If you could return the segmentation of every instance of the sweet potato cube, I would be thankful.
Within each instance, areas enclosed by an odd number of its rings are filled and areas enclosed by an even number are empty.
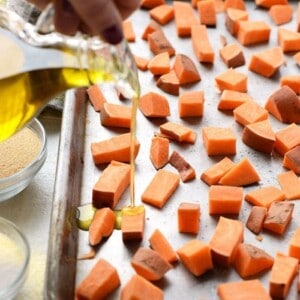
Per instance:
[[[244,10],[233,8],[228,8],[226,11],[225,24],[228,31],[234,36],[236,36],[238,32],[239,28],[239,22],[242,21],[247,21],[250,13]]]
[[[290,240],[289,244],[289,248],[288,252],[289,256],[296,258],[300,261],[300,228],[298,227],[294,232]]]
[[[202,137],[204,146],[208,155],[232,155],[236,154],[236,138],[231,128],[209,127],[203,127],[202,130]]]
[[[230,300],[249,299],[271,300],[271,299],[268,293],[265,289],[261,282],[257,279],[252,279],[250,280],[246,280],[234,282],[222,283],[217,286],[217,292],[221,300]]]
[[[183,264],[192,274],[196,276],[200,276],[209,270],[213,268],[213,264],[211,254],[211,250],[209,245],[199,240],[193,239],[187,242],[187,243],[177,250],[179,257]]]
[[[286,201],[283,201],[279,202],[273,202],[270,206],[266,217],[263,226],[264,229],[267,229],[277,234],[282,235],[286,229],[292,218],[292,214],[294,209],[294,203],[293,203]]]
[[[172,265],[165,260],[159,253],[149,248],[140,247],[136,252],[131,260],[131,264],[137,273],[139,275],[150,281],[154,281],[159,280],[172,268]]]
[[[260,176],[251,163],[245,156],[243,159],[242,159],[226,172],[221,178],[219,182],[219,184],[223,185],[236,186],[246,186],[251,184],[256,183],[260,180]]]
[[[166,4],[162,4],[160,5],[155,7],[150,10],[149,13],[150,17],[159,23],[159,24],[164,25],[168,23],[173,19],[174,19],[174,8],[170,5]]]
[[[278,43],[282,49],[284,53],[289,52],[296,51],[300,51],[300,33],[288,29],[282,28],[280,27],[278,30]]]
[[[163,52],[168,52],[168,53],[170,57],[174,55],[175,54],[175,50],[173,46],[172,46],[170,42],[167,38],[162,30],[157,30],[150,33],[147,36],[147,38],[150,50],[152,51],[152,53],[156,55]]]
[[[197,134],[189,128],[179,123],[171,122],[169,121],[160,125],[160,129],[161,133],[165,134],[170,137],[179,142],[193,142],[193,140],[191,140],[191,134],[193,133]]]
[[[121,225],[122,237],[123,241],[137,240],[141,240],[143,239],[145,224],[145,210],[143,206],[139,206],[135,207],[131,207],[123,208],[122,211],[122,218]]]
[[[163,52],[158,54],[151,59],[150,59],[147,67],[150,72],[154,75],[160,75],[168,73],[170,70],[170,58],[168,52]]]
[[[246,92],[247,90],[247,83],[248,79],[246,75],[239,72],[234,69],[231,68],[229,69],[223,73],[215,77],[215,81],[218,89],[221,91],[225,90],[225,89],[229,90],[233,90],[241,92]]]
[[[247,277],[259,274],[264,271],[271,269],[274,261],[273,257],[271,256],[263,250],[253,245],[245,243],[242,243],[238,245],[233,262],[233,265],[235,269],[242,278],[247,278]]]
[[[276,139],[274,147],[277,151],[279,154],[283,155],[288,151],[299,145],[300,145],[300,126],[297,126],[294,122],[286,127],[282,129],[281,129],[275,133],[275,137]]]
[[[213,0],[208,0],[206,1],[198,1],[197,4],[197,9],[199,14],[200,20],[200,24],[208,26],[215,26],[217,22],[216,14],[215,1]]]
[[[249,62],[248,69],[252,71],[267,78],[273,76],[285,62],[284,56],[281,47],[275,47],[273,48],[264,50],[257,53],[254,53],[251,57]]]
[[[285,75],[287,76],[282,76],[280,80],[280,85],[281,87],[287,85],[285,86],[289,86],[295,93],[299,95],[300,93],[300,75]]]
[[[262,121],[250,124],[248,124],[244,127],[242,135],[242,141],[251,148],[264,153],[270,154],[272,153],[275,142],[275,134],[268,119]]]
[[[130,165],[113,161],[105,168],[105,170],[101,174],[98,180],[95,184],[93,188],[92,197],[92,202],[94,207],[99,208],[107,206],[111,208],[115,208],[119,201],[121,196],[128,187],[130,183]]]
[[[166,97],[163,95],[153,92],[148,92],[140,97],[139,102],[139,108],[143,114],[147,117],[152,118],[164,118],[170,115],[170,108],[169,103]]]
[[[276,118],[281,122],[290,124],[293,123],[300,124],[300,100],[296,94],[291,88],[287,86],[283,86],[270,95],[265,105],[265,109]]]
[[[274,259],[274,262],[271,271],[269,282],[269,293],[272,298],[277,298],[284,299],[287,295],[291,286],[292,282],[296,275],[298,271],[298,259],[292,257],[286,256],[280,253],[277,253]]]
[[[271,18],[276,25],[281,25],[287,23],[292,20],[293,12],[293,6],[289,5],[279,4],[274,4],[276,5],[272,5],[269,10],[269,14]]]
[[[264,108],[254,101],[249,101],[242,104],[233,110],[233,113],[235,121],[243,126],[261,121],[269,119],[268,118],[268,111]]]
[[[183,202],[179,205],[177,213],[178,227],[178,231],[181,233],[188,233],[197,234],[199,231],[200,225],[199,227],[200,211],[200,205],[195,203],[185,202]]]
[[[202,63],[213,63],[214,61],[215,56],[214,51],[210,42],[206,26],[204,25],[193,25],[191,31],[192,44],[193,50],[198,61]]]
[[[95,164],[109,163],[114,160],[121,162],[130,162],[131,153],[130,149],[131,143],[131,133],[125,133],[123,134],[117,135],[107,139],[97,142],[91,143],[91,150],[93,158]],[[134,151],[135,157],[138,154],[140,145],[137,139],[135,142]]]
[[[126,283],[121,292],[121,300],[133,300],[131,299],[140,300],[154,300],[152,299],[163,300],[164,298],[164,292],[159,288],[155,285],[141,276],[137,274],[134,274],[128,282]]]
[[[156,83],[157,87],[161,89],[163,91],[169,94],[174,95],[179,95],[179,93],[180,83],[175,71],[176,70],[171,70],[171,71],[167,73],[160,76]]]
[[[140,6],[145,9],[151,9],[155,7],[160,5],[165,4],[165,0],[141,0],[140,2]]]
[[[102,125],[104,126],[111,127],[130,128],[131,124],[132,114],[132,108],[129,106],[111,103],[104,103],[101,110],[100,115],[100,120]]]
[[[162,30],[160,26],[156,21],[152,20],[150,20],[148,25],[145,28],[142,34],[141,38],[147,41],[148,39],[148,34],[149,34],[155,31],[158,31]]]
[[[204,96],[204,92],[202,91],[191,91],[187,92],[183,92],[183,93],[179,95],[178,104],[178,110],[180,118],[191,117],[201,117],[203,116],[204,106],[204,100],[205,102]]]
[[[246,223],[246,227],[255,234],[259,234],[261,231],[263,227],[263,223],[267,214],[267,209],[266,207],[258,206],[253,206],[251,210]]]
[[[300,190],[299,179],[298,177],[293,170],[289,170],[291,171],[284,172],[277,175],[277,179],[285,195],[288,200],[293,200],[300,199]]]
[[[288,169],[293,170],[296,174],[300,175],[300,146],[296,146],[296,147],[292,149],[285,153],[283,161],[283,166],[287,168]]]
[[[245,0],[225,0],[224,3],[224,9],[227,10],[229,8],[234,8],[242,10],[246,10],[246,5],[244,1]]]
[[[197,17],[191,4],[192,3],[179,1],[174,1],[173,3],[175,18],[175,23],[177,35],[180,37],[189,37],[191,34],[191,27],[200,23]]]
[[[125,39],[129,42],[135,42],[135,32],[133,26],[133,24],[131,20],[127,19],[122,22],[122,27],[124,34]]]
[[[113,231],[115,223],[115,218],[116,218],[114,213],[111,209],[107,207],[103,207],[103,208],[96,210],[95,214],[89,227],[89,242],[91,246],[95,246],[101,242],[103,237],[107,237],[110,236]]]
[[[184,85],[194,83],[200,81],[201,79],[199,72],[194,62],[187,55],[181,54],[177,54],[175,57],[173,68],[179,81],[180,85]]]
[[[147,71],[148,69],[148,67],[149,59],[139,56],[135,55],[133,55],[133,57],[138,69],[142,71]]]
[[[180,155],[177,151],[174,150],[171,155],[169,159],[169,162],[173,167],[177,169],[181,178],[182,182],[187,182],[192,180],[195,179],[196,175],[195,169],[186,161],[184,157]]]
[[[271,0],[255,0],[255,4],[259,7],[267,8],[271,8],[272,6],[276,4],[279,5],[279,4],[282,5],[286,5],[288,4],[288,0],[275,0],[277,1]]]
[[[254,101],[252,97],[246,93],[239,92],[230,90],[223,90],[223,91],[221,95],[220,100],[218,104],[218,109],[221,110],[234,110],[234,109],[248,101]]]
[[[272,203],[276,201],[281,201],[285,200],[285,194],[283,191],[276,187],[272,186],[266,186],[261,188],[249,191],[245,196],[245,200],[252,204],[252,205],[261,206],[267,208],[269,208],[271,204]]]
[[[234,166],[234,164],[231,159],[227,158],[229,157],[224,157],[224,158],[207,169],[202,173],[200,177],[206,184],[210,185],[214,185],[218,184],[219,181],[224,175],[228,170]]]
[[[170,144],[168,139],[161,137],[153,137],[151,141],[150,152],[150,159],[152,163],[156,169],[160,169],[163,167],[168,163],[169,159],[169,144]]]
[[[221,216],[218,221],[217,225],[209,243],[212,252],[212,256],[214,264],[225,267],[229,267],[233,260],[236,249],[239,244],[243,241],[244,237],[244,229],[242,221],[226,218]]]
[[[120,284],[120,279],[116,269],[110,263],[103,259],[99,259],[93,267],[88,274],[83,280],[76,288],[76,299],[82,300],[85,299],[104,299],[108,297],[110,293],[112,293]]]
[[[219,52],[220,56],[227,66],[229,68],[235,68],[241,66],[245,64],[245,58],[243,52],[243,51],[240,45],[236,43],[231,43],[233,44],[228,44],[221,48]]]
[[[173,248],[168,240],[159,229],[156,229],[149,238],[149,242],[152,249],[156,251],[166,260],[170,263],[173,263],[178,261],[178,257],[176,252]]]
[[[159,169],[143,193],[141,197],[143,202],[154,206],[160,208],[162,208],[177,188],[180,182],[180,176],[177,174],[163,169]]]
[[[228,186],[212,185],[209,190],[209,214],[211,215],[218,214],[216,215],[233,214],[239,214],[242,205],[243,195],[243,187]]]
[[[244,46],[247,46],[262,43],[267,43],[269,40],[271,31],[271,27],[264,21],[249,20],[247,21],[240,21],[239,23],[239,27],[237,37],[238,41]]]
[[[90,101],[92,105],[96,112],[100,112],[104,103],[108,102],[107,101],[99,86],[97,85],[92,85],[87,89],[87,93]]]

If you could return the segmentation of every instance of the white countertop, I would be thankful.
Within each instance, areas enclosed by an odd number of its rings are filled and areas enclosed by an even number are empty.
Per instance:
[[[47,134],[48,142],[48,154],[45,163],[30,185],[23,191],[15,197],[0,204],[0,216],[8,219],[17,225],[27,238],[31,248],[31,255],[29,273],[26,281],[16,300],[36,300],[43,299],[43,291],[47,254],[49,225],[51,213],[52,199],[54,187],[58,148],[60,135],[61,119],[56,117],[54,118],[41,115],[40,120],[44,126]]]

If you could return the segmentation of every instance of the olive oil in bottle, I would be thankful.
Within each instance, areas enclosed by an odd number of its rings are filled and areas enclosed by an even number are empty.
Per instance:
[[[81,70],[69,68],[59,68],[57,69],[47,69],[30,71],[6,78],[0,80],[0,124],[1,128],[0,133],[0,141],[10,136],[28,123],[47,103],[50,99],[70,88],[86,86],[92,84],[87,70]],[[99,72],[99,82],[103,81],[103,77]]]
[[[131,98],[136,96],[139,86],[136,67],[128,46],[125,40],[116,46],[110,45],[95,37],[88,37],[81,35],[73,37],[65,36],[55,32],[44,34],[37,33],[34,26],[24,21],[16,14],[0,5],[0,131],[0,142],[10,136],[23,127],[42,110],[53,97],[71,88],[82,87],[111,81],[125,95]]]

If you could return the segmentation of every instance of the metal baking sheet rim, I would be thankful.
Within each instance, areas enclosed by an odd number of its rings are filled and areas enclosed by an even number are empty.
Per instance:
[[[77,255],[88,250],[86,232],[79,231],[75,219],[75,210],[80,204],[90,202],[91,187],[103,169],[94,167],[89,152],[90,142],[102,139],[111,134],[110,130],[101,131],[99,118],[87,101],[84,89],[67,91],[65,100],[55,188],[51,220],[46,276],[44,294],[46,299],[74,299],[74,287],[84,277],[96,260],[77,261]],[[208,241],[218,219],[207,215],[207,187],[199,178],[200,173],[218,159],[207,157],[201,144],[200,127],[209,124],[226,126],[233,123],[232,117],[214,110],[216,106],[217,94],[215,90],[207,87],[206,73],[209,78],[225,69],[219,61],[214,72],[206,66],[199,66],[202,79],[199,87],[205,91],[206,97],[204,116],[201,120],[193,118],[182,122],[197,130],[198,136],[196,146],[172,144],[172,149],[180,151],[196,169],[197,177],[193,183],[181,184],[179,189],[163,209],[159,211],[146,205],[146,225],[145,238],[141,244],[123,245],[120,231],[115,230],[112,236],[100,247],[96,257],[105,257],[120,270],[122,287],[134,272],[129,263],[130,258],[139,245],[148,246],[147,239],[156,227],[162,230],[176,249],[192,238]],[[166,299],[217,299],[216,288],[218,283],[241,279],[233,269],[216,269],[198,278],[193,276],[179,263],[165,275],[164,279],[156,284],[164,290]],[[148,155],[149,142],[154,130],[162,121],[149,121],[139,113],[137,125],[137,137],[141,136],[141,149],[137,159],[136,194],[140,195],[154,174],[155,170],[150,162],[146,163],[142,158]],[[280,157],[263,155],[246,147],[239,139],[237,144],[239,153],[233,159],[237,161],[244,156],[248,156],[264,179],[261,184],[246,189],[273,184],[278,185],[273,175],[284,170],[280,163]],[[293,220],[282,238],[263,231],[263,242],[257,241],[256,236],[245,230],[245,242],[251,243],[265,250],[273,256],[276,248],[286,253],[288,248],[288,242],[295,228],[299,226],[300,207],[296,203]],[[179,203],[184,201],[199,202],[201,207],[200,233],[196,236],[186,235],[177,233],[176,212]],[[278,77],[268,85],[269,80],[262,78],[258,83],[256,75],[249,74],[249,78],[257,85],[255,90],[251,90],[250,94],[264,102],[267,96],[278,84]],[[160,92],[146,74],[141,72],[142,93],[153,89]],[[134,20],[142,24],[137,30],[139,35],[147,21],[143,12],[133,15]],[[175,97],[167,95],[171,108],[171,120],[177,121]],[[244,222],[247,218],[250,207],[245,201],[238,218]],[[295,280],[287,299],[294,299],[298,298]],[[143,53],[145,45],[137,44],[132,46],[133,54]],[[258,277],[268,291],[269,272]],[[272,123],[276,130],[285,126],[272,119]],[[239,137],[243,128],[234,123],[234,129]],[[129,196],[127,192],[121,200],[121,205],[126,205]],[[118,299],[120,293],[119,289],[107,299]],[[299,72],[296,66],[287,65],[293,71]],[[178,48],[185,50],[186,41],[184,41]],[[290,73],[285,66],[280,74]],[[107,95],[111,95],[111,87],[107,87]],[[94,128],[96,122],[99,130]],[[253,49],[261,49],[259,45]],[[118,101],[112,95],[113,101]]]

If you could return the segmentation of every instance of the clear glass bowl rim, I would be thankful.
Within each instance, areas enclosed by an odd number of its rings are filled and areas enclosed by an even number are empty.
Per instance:
[[[36,117],[26,126],[35,132],[38,136],[41,141],[42,145],[41,149],[37,157],[24,168],[18,172],[8,177],[0,179],[0,202],[6,200],[4,196],[6,193],[11,195],[10,199],[14,195],[12,191],[16,188],[22,185],[22,183],[27,181],[28,183],[23,186],[19,192],[25,188],[29,184],[30,180],[29,179],[33,177],[39,170],[43,164],[46,158],[47,150],[47,138],[45,130],[43,126],[40,121]],[[1,201],[1,195],[3,199]]]
[[[24,259],[23,264],[18,277],[6,287],[4,289],[0,290],[0,300],[14,299],[10,297],[15,297],[21,288],[27,276],[30,259],[30,246],[26,237],[14,223],[7,219],[2,217],[0,217],[0,227],[4,226],[10,230],[12,231],[19,237],[22,244],[22,252],[24,255]]]

